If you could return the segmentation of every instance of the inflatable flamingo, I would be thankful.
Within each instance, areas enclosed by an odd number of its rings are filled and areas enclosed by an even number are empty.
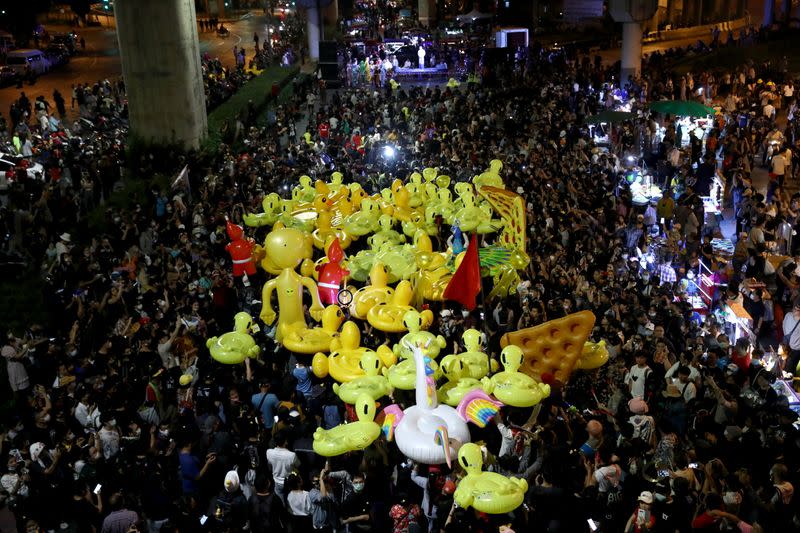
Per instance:
[[[393,426],[393,437],[402,453],[416,462],[427,464],[451,464],[451,457],[458,453],[461,446],[471,440],[466,418],[482,426],[494,415],[502,404],[493,400],[484,394],[471,396],[468,400],[469,406],[459,406],[461,412],[469,411],[477,416],[467,415],[461,416],[457,410],[450,406],[438,404],[436,386],[429,358],[425,355],[421,346],[406,345],[412,351],[416,367],[416,404],[402,411],[395,405],[389,406],[385,409],[387,424]]]

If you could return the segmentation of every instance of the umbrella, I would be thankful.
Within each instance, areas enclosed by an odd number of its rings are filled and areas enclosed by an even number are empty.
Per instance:
[[[587,118],[585,122],[589,124],[612,123],[616,123],[634,119],[636,117],[635,113],[620,111],[613,111],[607,110]]]
[[[686,101],[674,100],[672,101],[662,101],[654,102],[649,105],[651,111],[681,116],[700,117],[704,117],[708,115],[715,115],[714,109],[694,101]]]

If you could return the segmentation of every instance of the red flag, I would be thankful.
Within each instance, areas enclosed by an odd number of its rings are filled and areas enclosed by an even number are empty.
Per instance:
[[[476,307],[476,297],[481,288],[481,282],[479,261],[478,246],[476,234],[472,233],[470,243],[462,261],[451,279],[444,293],[444,298],[448,300],[454,300],[459,302],[467,309],[471,311]]]

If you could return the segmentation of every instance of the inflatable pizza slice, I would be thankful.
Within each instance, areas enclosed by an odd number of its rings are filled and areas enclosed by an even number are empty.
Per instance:
[[[537,326],[508,333],[501,338],[501,348],[511,344],[521,347],[524,355],[524,362],[520,371],[536,379],[541,379],[542,373],[551,373],[559,382],[566,383],[582,355],[586,343],[595,323],[595,315],[590,311],[581,311]]]
[[[479,194],[486,199],[501,219],[505,222],[503,231],[499,237],[498,244],[513,249],[526,251],[526,215],[525,202],[522,196],[511,191],[491,186],[483,186],[478,188]]]

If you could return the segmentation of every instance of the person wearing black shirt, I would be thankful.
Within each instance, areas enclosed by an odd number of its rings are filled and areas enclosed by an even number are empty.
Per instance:
[[[364,491],[365,483],[365,478],[363,474],[357,473],[353,478],[352,482],[353,492],[345,501],[343,505],[342,518],[342,525],[347,525],[349,533],[369,533],[373,531],[372,522],[372,498]]]

